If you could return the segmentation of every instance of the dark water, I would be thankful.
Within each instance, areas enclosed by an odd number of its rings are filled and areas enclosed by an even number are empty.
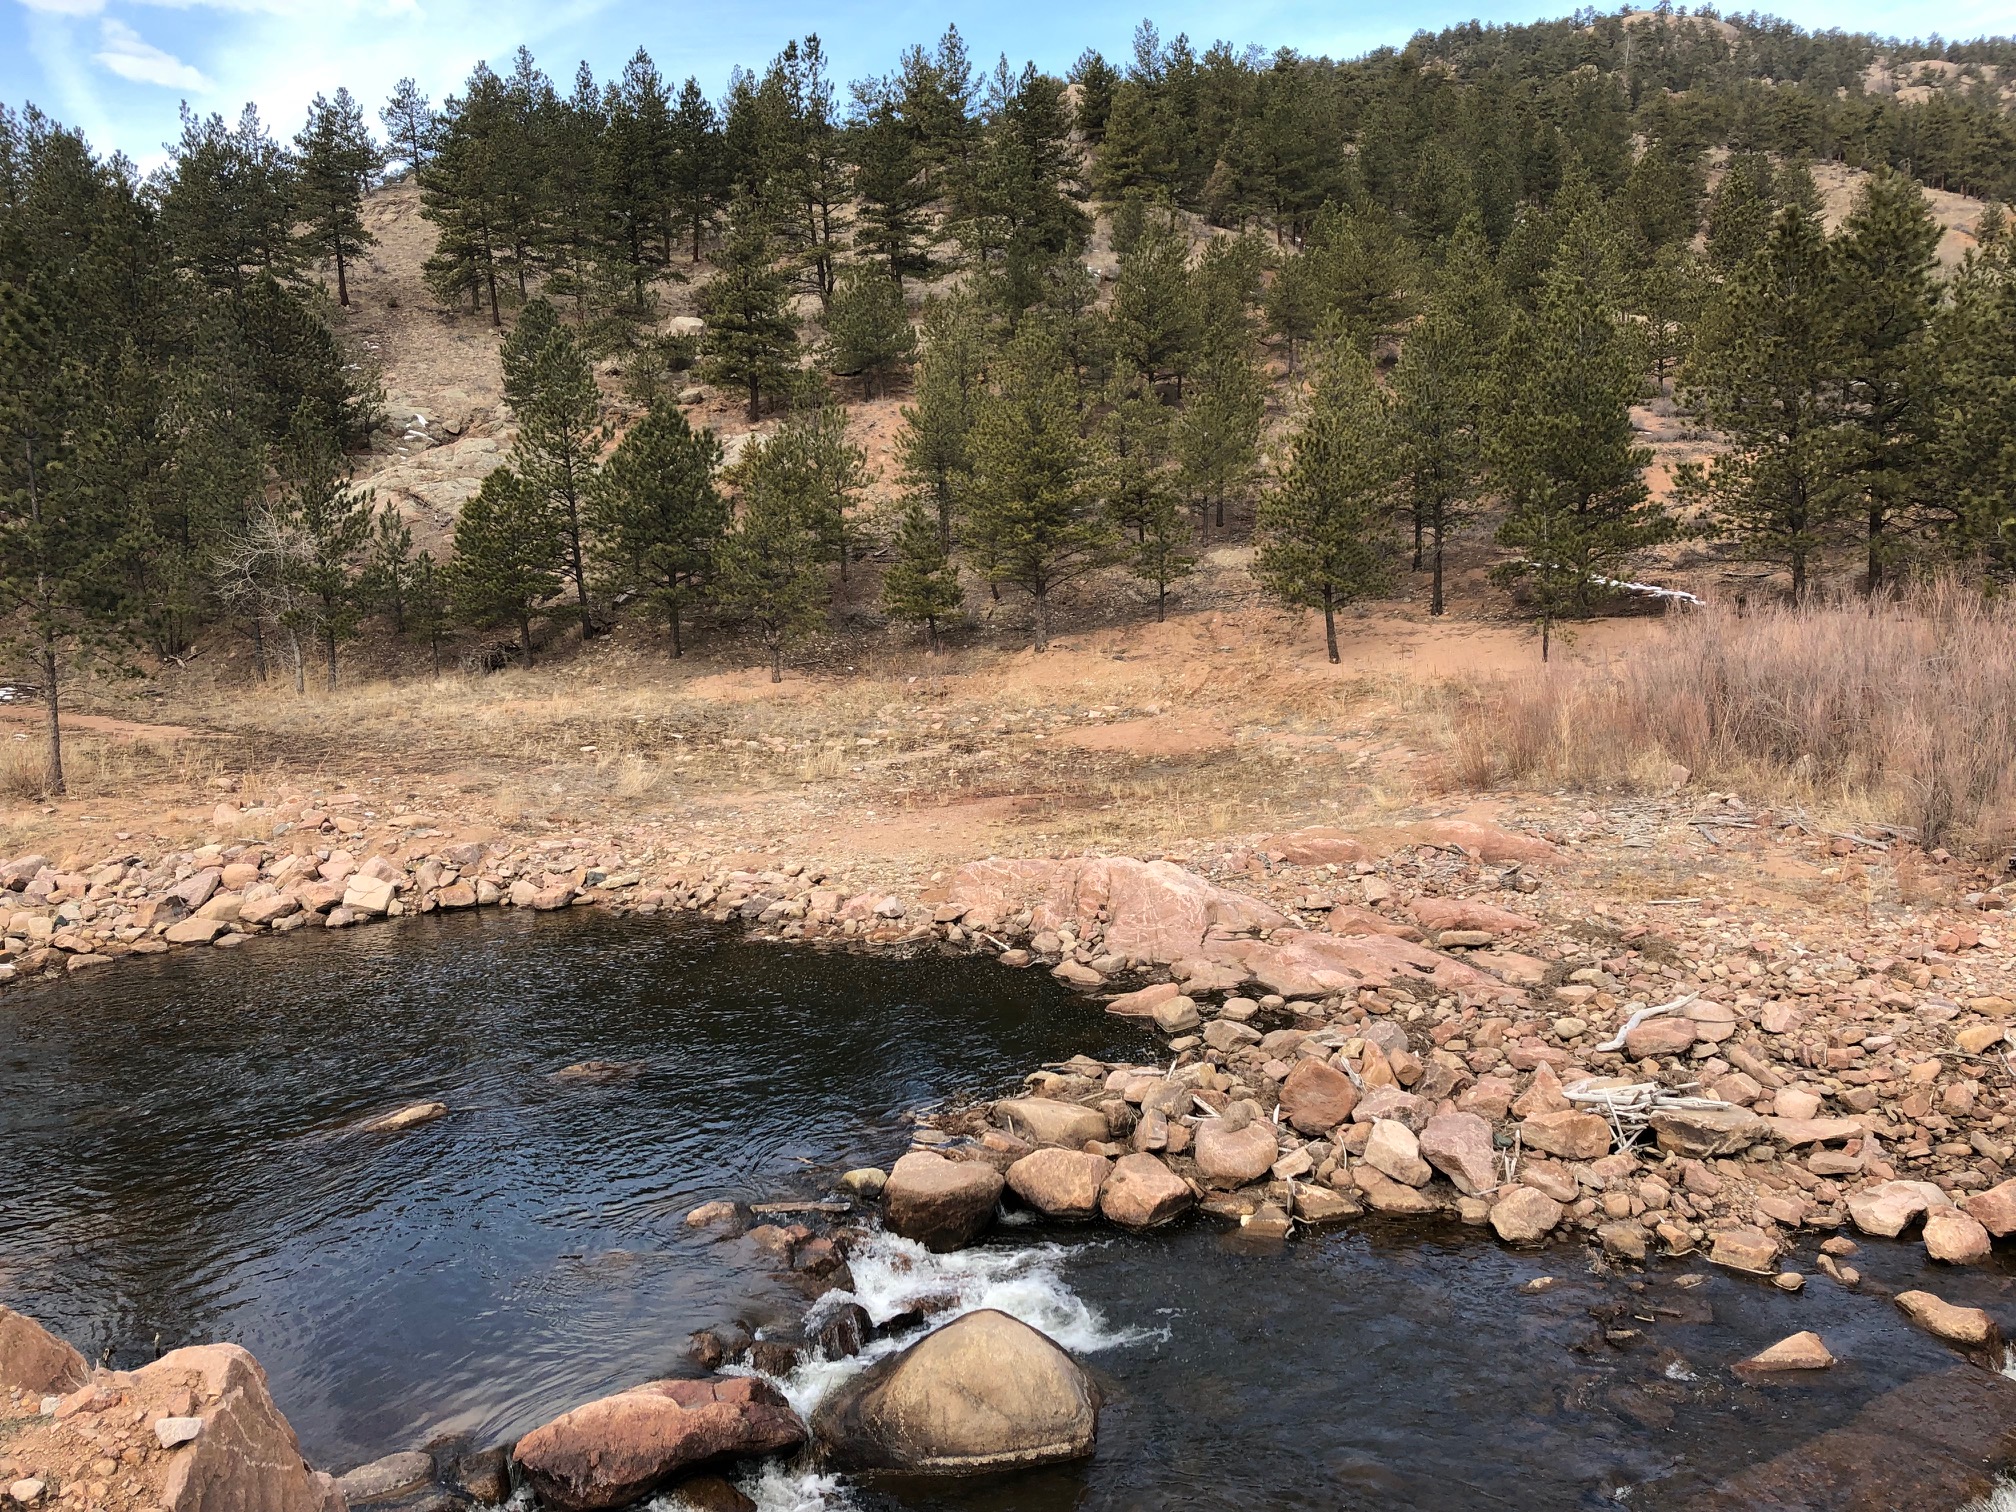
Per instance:
[[[686,1333],[732,1315],[763,1274],[684,1230],[683,1213],[708,1198],[825,1194],[832,1169],[890,1160],[906,1142],[902,1112],[954,1088],[1001,1085],[1044,1061],[1137,1042],[1048,979],[933,958],[906,961],[770,948],[656,921],[524,915],[423,920],[121,967],[0,1001],[0,1298],[43,1320],[94,1356],[131,1366],[179,1344],[228,1338],[255,1351],[312,1459],[342,1466],[454,1429],[501,1438],[585,1398],[680,1366]],[[428,1097],[449,1103],[453,1117],[394,1136],[345,1133],[358,1120]],[[635,1079],[597,1088],[556,1084],[549,1073],[587,1058],[641,1063]]]
[[[455,1430],[500,1440],[592,1395],[678,1368],[687,1331],[739,1313],[788,1322],[804,1309],[740,1246],[695,1238],[680,1220],[701,1199],[821,1191],[831,1171],[900,1152],[905,1110],[955,1090],[1000,1088],[1045,1059],[1149,1053],[1148,1043],[1039,976],[939,958],[893,961],[758,946],[652,921],[492,916],[434,920],[134,965],[0,1001],[0,1296],[122,1365],[185,1341],[232,1338],[257,1352],[312,1458],[339,1468]],[[1930,1274],[1916,1245],[1867,1244],[1855,1260],[1873,1285],[1852,1295],[1815,1273],[1800,1296],[1698,1265],[1597,1277],[1579,1246],[1515,1254],[1470,1231],[1372,1225],[1258,1250],[1201,1219],[1151,1237],[1021,1224],[966,1255],[920,1261],[885,1243],[853,1267],[873,1309],[947,1291],[1027,1317],[1079,1352],[1108,1388],[1099,1454],[1086,1466],[949,1485],[843,1485],[790,1468],[751,1478],[767,1511],[831,1506],[959,1512],[1676,1507],[1718,1476],[1794,1447],[1897,1385],[1956,1363],[1879,1294],[1919,1284],[2016,1325],[2007,1265]],[[1728,1363],[1809,1327],[1843,1360],[1834,1371],[1767,1388],[1740,1385]],[[394,1137],[344,1132],[358,1120],[425,1096],[451,1104],[451,1119]],[[554,1084],[552,1070],[588,1058],[640,1063],[634,1079],[592,1089]],[[1542,1273],[1565,1281],[1538,1297],[1517,1288]],[[807,1401],[824,1379],[810,1371],[789,1388]]]

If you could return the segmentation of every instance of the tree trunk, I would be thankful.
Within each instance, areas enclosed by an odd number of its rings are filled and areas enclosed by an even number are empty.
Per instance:
[[[1166,593],[1167,585],[1166,580],[1158,580],[1157,623],[1166,623]]]
[[[679,608],[675,600],[670,606],[669,616],[671,639],[671,654],[674,659],[683,659],[683,646]]]
[[[1425,529],[1424,512],[1417,506],[1411,511],[1413,538],[1411,571],[1418,572],[1422,570],[1424,554],[1424,537]]]
[[[939,653],[939,642],[934,615],[927,614],[925,618],[927,629],[927,640],[928,654],[936,657]]]
[[[1791,556],[1792,599],[1795,605],[1802,603],[1805,596],[1807,563],[1806,554],[1802,551],[1794,551]]]
[[[305,695],[305,659],[297,630],[289,625],[288,632],[289,649],[295,689],[298,695]]]
[[[328,691],[334,691],[337,687],[338,677],[337,644],[336,636],[333,630],[325,630],[324,634]]]
[[[770,645],[771,655],[771,674],[770,681],[774,684],[781,684],[782,679],[781,662],[781,637],[772,640]]]
[[[1047,617],[1047,592],[1039,587],[1034,593],[1034,650],[1039,653],[1047,652],[1049,640]]]
[[[345,307],[349,306],[345,260],[339,243],[335,253],[335,260],[338,284],[339,306]]]
[[[255,601],[250,618],[250,630],[257,678],[263,685],[268,679],[268,667],[263,635],[262,616],[258,605]]]
[[[430,632],[430,640],[432,656],[433,674],[434,679],[439,680],[441,673],[441,642],[438,629]]]
[[[1323,608],[1325,627],[1327,655],[1330,663],[1337,664],[1341,661],[1336,634],[1334,590],[1331,585],[1325,584],[1323,591]]]
[[[1884,575],[1882,537],[1886,516],[1885,508],[1880,502],[1872,501],[1868,509],[1867,528],[1867,591],[1872,597],[1882,584]]]
[[[1442,523],[1439,509],[1431,525],[1432,555],[1431,616],[1440,616],[1445,612],[1444,595],[1444,544]]]
[[[758,379],[752,376],[748,381],[747,421],[753,425],[759,421],[760,384]]]
[[[40,660],[44,686],[47,732],[46,790],[50,796],[63,796],[67,790],[62,758],[62,742],[59,699],[58,664],[53,630],[45,623],[42,639]]]
[[[521,611],[519,618],[525,665],[528,669],[535,665],[534,652],[528,613]]]
[[[1542,614],[1541,626],[1542,630],[1542,655],[1543,665],[1550,661],[1551,645],[1551,623],[1552,617],[1551,610]]]

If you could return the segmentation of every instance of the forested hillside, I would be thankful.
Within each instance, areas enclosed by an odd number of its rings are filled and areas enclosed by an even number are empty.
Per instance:
[[[14,674],[57,707],[75,669],[156,667],[217,636],[243,639],[256,680],[336,685],[346,663],[498,666],[583,644],[629,618],[680,655],[699,633],[759,644],[774,669],[845,600],[850,634],[910,625],[930,645],[982,606],[1011,609],[1035,646],[1102,597],[1159,617],[1212,547],[1249,546],[1250,591],[1320,611],[1332,635],[1340,608],[1417,581],[1434,615],[1453,607],[1452,550],[1483,551],[1496,606],[1541,626],[1610,609],[1635,573],[1676,556],[1767,564],[1773,592],[1884,591],[1936,570],[1999,583],[2016,563],[2016,247],[2002,203],[2016,193],[2016,41],[1904,44],[1741,17],[1652,12],[1447,31],[1347,62],[1138,33],[1131,58],[1081,57],[1068,78],[969,57],[956,31],[844,86],[811,36],[714,94],[637,53],[616,79],[554,79],[525,51],[435,105],[409,80],[371,119],[336,80],[290,139],[259,119],[192,115],[152,175],[27,107],[0,115],[0,605],[15,640]],[[470,389],[499,389],[485,463],[431,516],[401,472],[447,437],[387,398],[409,380],[370,331],[453,330]],[[418,189],[427,309],[402,305],[372,280],[392,212]]]

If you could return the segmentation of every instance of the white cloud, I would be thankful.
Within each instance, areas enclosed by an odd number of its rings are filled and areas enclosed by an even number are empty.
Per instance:
[[[101,49],[93,55],[95,61],[110,72],[128,81],[196,92],[208,92],[211,82],[196,68],[143,40],[129,25],[107,18],[101,24]]]
[[[24,7],[28,10],[60,15],[85,16],[98,14],[104,8],[104,0],[20,0]]]

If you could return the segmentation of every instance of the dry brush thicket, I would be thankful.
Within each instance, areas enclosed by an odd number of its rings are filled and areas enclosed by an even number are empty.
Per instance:
[[[1459,716],[1455,735],[1457,776],[1473,786],[1518,779],[1598,786],[1664,784],[1676,763],[1706,783],[1732,785],[1776,801],[1815,805],[1849,820],[1893,826],[1932,846],[1986,851],[2016,843],[2016,606],[1945,578],[1891,599],[1831,598],[1743,612],[1721,603],[1676,616],[1626,658],[1604,664],[1557,664],[1483,688]]]

